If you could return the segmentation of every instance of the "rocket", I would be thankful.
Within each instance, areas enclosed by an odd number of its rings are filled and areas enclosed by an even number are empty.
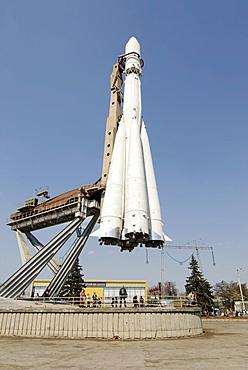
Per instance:
[[[135,37],[131,37],[125,47],[125,53],[120,57],[122,62],[125,76],[123,100],[124,100],[121,117],[117,128],[104,196],[101,208],[100,227],[93,235],[98,235],[100,244],[111,245],[117,245],[121,247],[121,251],[126,250],[132,251],[138,245],[149,247],[161,247],[166,240],[170,240],[163,232],[160,204],[157,188],[151,152],[147,132],[142,113],[141,81],[143,61],[140,52],[140,45]]]

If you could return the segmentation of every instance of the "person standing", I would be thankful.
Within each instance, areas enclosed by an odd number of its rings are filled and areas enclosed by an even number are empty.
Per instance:
[[[126,303],[127,293],[126,288],[123,286],[125,285],[123,285],[119,292],[120,299],[120,303],[119,307],[123,306],[122,305],[122,301],[124,302],[124,306],[126,307]]]
[[[139,300],[140,304],[140,307],[144,307],[144,299],[141,295]]]
[[[111,306],[114,307],[115,299],[113,296],[112,299]]]
[[[39,294],[37,293],[36,292],[35,301],[39,301]],[[37,303],[36,302],[36,304],[37,304]]]
[[[136,294],[133,298],[133,301],[134,307],[138,307],[138,298]]]
[[[43,294],[43,297],[45,297],[45,301],[47,297],[48,299],[49,295],[49,289],[47,286],[46,289]]]
[[[102,297],[99,296],[98,299],[98,306],[100,309],[102,302]]]
[[[95,291],[92,296],[93,306],[94,307],[96,307],[97,300],[97,296]]]
[[[85,302],[86,296],[85,291],[83,288],[80,293],[80,306],[84,307],[85,306]]]
[[[88,293],[87,298],[87,307],[90,307],[91,299],[90,295]]]
[[[190,292],[187,296],[188,301],[189,299],[189,304],[191,305],[195,305],[196,303],[196,295],[194,291]]]

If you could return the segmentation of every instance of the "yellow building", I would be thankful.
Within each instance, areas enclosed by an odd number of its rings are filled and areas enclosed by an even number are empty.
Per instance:
[[[146,302],[147,298],[147,281],[130,281],[108,280],[104,281],[100,280],[84,280],[86,296],[90,295],[91,299],[94,293],[99,297],[106,303],[111,303],[113,297],[119,297],[120,288],[124,285],[127,291],[127,302],[133,302],[133,297],[137,296],[138,300],[142,296]],[[40,297],[44,292],[46,288],[49,284],[51,280],[38,279],[33,281],[30,291],[30,295],[34,296],[38,293]]]

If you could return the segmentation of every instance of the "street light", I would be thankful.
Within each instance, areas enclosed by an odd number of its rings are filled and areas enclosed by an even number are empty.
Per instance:
[[[243,307],[243,311],[245,311],[245,307],[244,298],[243,294],[242,289],[240,278],[240,271],[244,271],[243,270],[241,267],[238,271],[237,269],[238,281],[239,286],[241,297]]]

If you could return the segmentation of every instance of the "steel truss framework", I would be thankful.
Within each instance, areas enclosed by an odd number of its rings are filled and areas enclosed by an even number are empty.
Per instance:
[[[43,228],[39,220],[42,218],[45,228],[49,223],[49,218],[54,220],[54,206],[49,212],[46,208],[46,214],[41,214],[45,212],[39,212],[36,219],[27,216],[24,223],[23,219],[13,221],[9,223],[13,230],[17,231],[17,237],[22,259],[23,266],[18,270],[0,286],[0,296],[12,298],[19,297],[43,269],[47,266],[54,276],[48,287],[49,295],[59,294],[60,291],[74,263],[80,254],[99,216],[100,211],[98,201],[80,197],[77,200],[77,207],[70,207],[66,214],[67,218],[63,212],[63,217],[59,217],[64,204],[56,209],[58,217],[55,224],[69,222],[55,237],[44,246],[39,241],[31,232],[31,231]],[[64,245],[75,232],[77,233],[77,240],[69,250],[65,259],[60,263],[54,256]],[[28,239],[37,251],[36,255],[32,256],[24,239],[23,234],[25,234]],[[86,219],[87,225],[82,233],[80,230],[80,226]]]

